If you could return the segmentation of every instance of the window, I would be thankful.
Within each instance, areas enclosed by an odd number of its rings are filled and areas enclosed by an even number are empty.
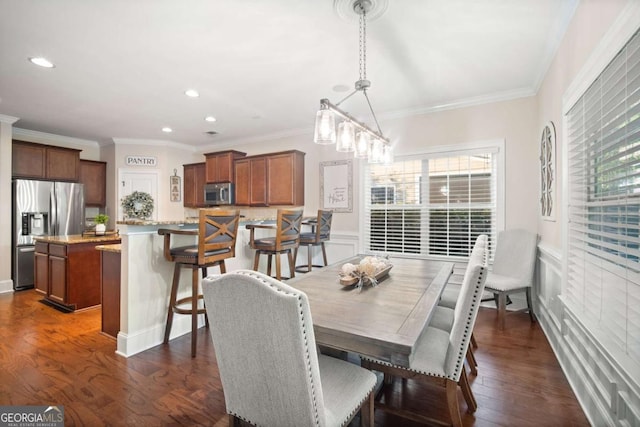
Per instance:
[[[441,256],[468,257],[478,234],[487,234],[494,242],[499,222],[498,212],[501,205],[498,188],[498,169],[503,167],[502,141],[480,147],[464,146],[469,149],[439,151],[418,156],[399,158],[391,165],[372,164],[365,167],[365,194],[370,194],[365,203],[366,217],[364,235],[364,246],[366,251],[406,254],[421,256]]]
[[[639,312],[636,306],[640,292],[640,95],[640,37],[637,32],[566,114],[569,182],[567,277],[567,299],[574,308],[596,323],[618,347],[634,358],[640,358],[640,345],[637,341],[640,327]]]

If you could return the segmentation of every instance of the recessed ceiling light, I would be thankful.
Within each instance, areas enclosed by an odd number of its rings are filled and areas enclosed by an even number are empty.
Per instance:
[[[346,85],[342,84],[339,84],[332,87],[333,91],[338,92],[345,92],[351,89],[350,88],[350,87]]]
[[[185,91],[185,95],[195,98],[195,97],[199,97],[199,92],[193,89],[189,89]]]
[[[30,56],[29,61],[36,65],[47,68],[53,68],[56,66],[51,62],[43,57],[31,57]]]
[[[166,133],[171,133],[173,131],[172,128],[168,127],[164,127],[163,126],[162,131]]]
[[[207,122],[215,122],[217,119],[213,116],[209,116],[205,117],[205,119]]]

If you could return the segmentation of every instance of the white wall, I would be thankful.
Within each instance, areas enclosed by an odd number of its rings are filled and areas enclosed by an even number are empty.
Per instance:
[[[9,292],[13,290],[11,275],[12,237],[12,223],[11,203],[5,202],[11,199],[11,177],[12,139],[12,125],[17,119],[13,117],[5,116],[0,116],[0,200],[5,201],[4,203],[0,203],[0,241],[0,293],[5,292]]]
[[[563,150],[565,143],[563,124],[563,98],[569,94],[594,54],[607,45],[607,55],[613,57],[623,45],[614,46],[608,42],[618,36],[620,19],[628,15],[630,5],[636,9],[635,19],[630,22],[634,30],[640,27],[639,1],[635,0],[582,0],[579,5],[537,95],[536,128],[539,136],[546,121],[553,121],[556,127],[557,154],[556,222],[538,220],[539,232],[542,238],[539,254],[534,301],[539,321],[554,350],[572,387],[592,425],[640,425],[640,363],[630,360],[615,347],[609,345],[606,335],[583,314],[572,310],[565,303],[563,292],[567,278],[563,277],[562,268],[566,262],[563,258],[563,235],[566,229],[566,220],[562,217],[568,201],[563,199],[563,190],[566,184],[563,180]],[[624,303],[610,308],[612,310],[625,310]],[[640,341],[640,335],[632,338]]]

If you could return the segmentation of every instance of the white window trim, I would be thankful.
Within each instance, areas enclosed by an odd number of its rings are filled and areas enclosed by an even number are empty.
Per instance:
[[[485,151],[492,151],[496,152],[497,169],[496,184],[496,234],[505,229],[505,175],[506,171],[505,152],[505,139],[492,139],[490,140],[483,140],[458,144],[442,145],[429,147],[422,151],[403,155],[396,155],[394,160],[410,160],[415,158],[438,154],[455,156],[457,154],[468,154],[474,152]],[[364,207],[366,206],[365,181],[366,168],[361,167],[359,173],[359,187],[361,214],[364,215]],[[359,248],[365,248],[365,221],[360,221],[359,228]],[[426,256],[426,258],[433,259],[447,259],[454,260],[459,258],[453,257]],[[425,258],[424,255],[414,255],[404,254],[403,257],[408,257]]]

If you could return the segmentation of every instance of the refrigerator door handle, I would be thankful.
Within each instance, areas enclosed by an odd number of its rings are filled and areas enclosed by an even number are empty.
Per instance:
[[[49,202],[49,214],[50,212],[49,219],[50,223],[49,224],[50,235],[58,235],[57,224],[58,224],[57,207],[54,188],[52,188],[50,197]]]

